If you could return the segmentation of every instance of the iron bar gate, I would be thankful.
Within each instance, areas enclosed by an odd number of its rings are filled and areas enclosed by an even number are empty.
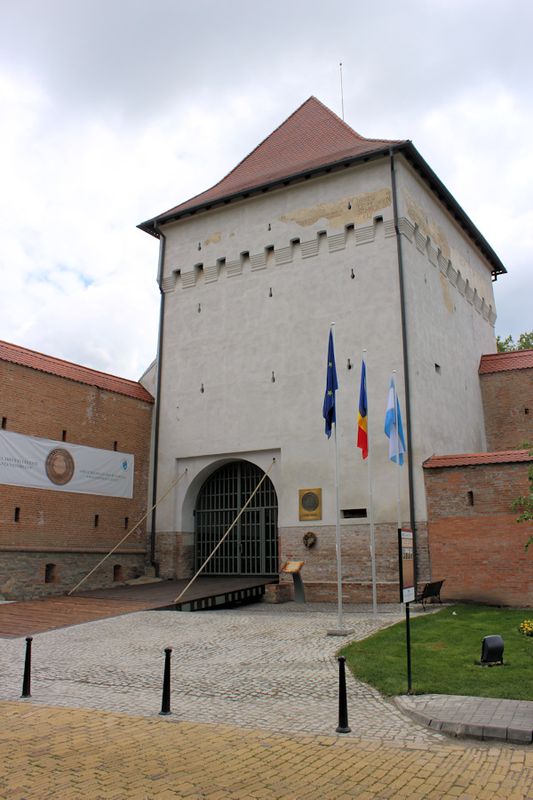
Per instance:
[[[277,535],[277,496],[273,485],[268,476],[228,538],[222,545],[206,567],[204,574],[225,575],[276,575],[278,570]],[[198,496],[195,512],[195,558],[196,570],[205,561],[236,517],[264,474],[262,470],[249,462],[239,461],[225,465],[212,474],[204,484]]]

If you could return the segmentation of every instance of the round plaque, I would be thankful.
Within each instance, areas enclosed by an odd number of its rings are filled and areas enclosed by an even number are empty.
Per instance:
[[[51,482],[57,485],[65,485],[72,479],[75,467],[74,461],[70,453],[65,448],[54,448],[48,455],[45,464],[46,473]]]
[[[301,504],[304,510],[308,512],[313,512],[318,508],[319,504],[319,498],[315,492],[307,492],[301,496]]]

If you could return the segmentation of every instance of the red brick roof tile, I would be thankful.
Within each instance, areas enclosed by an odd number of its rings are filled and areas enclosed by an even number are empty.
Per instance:
[[[533,368],[533,349],[529,349],[503,353],[486,354],[482,356],[480,361],[479,374],[484,374],[521,369]]]
[[[242,192],[247,191],[324,166],[329,166],[349,158],[380,151],[400,142],[396,140],[367,139],[361,136],[316,98],[311,96],[215,186],[149,221],[138,226],[146,229],[155,221],[164,221],[166,217],[214,202]]]
[[[427,469],[466,466],[474,466],[486,464],[525,462],[533,461],[533,455],[527,450],[507,450],[505,451],[500,451],[480,453],[458,454],[446,455],[435,455],[426,460],[422,466]]]
[[[97,387],[104,390],[128,396],[150,403],[154,402],[153,397],[140,383],[108,374],[79,365],[0,340],[0,360],[26,367],[81,383]]]

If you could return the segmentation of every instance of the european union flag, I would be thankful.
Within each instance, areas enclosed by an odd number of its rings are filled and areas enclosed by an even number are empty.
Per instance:
[[[323,416],[325,420],[325,433],[329,439],[332,431],[332,426],[336,421],[335,398],[335,393],[338,388],[335,360],[333,337],[332,331],[330,328],[328,350],[327,373],[326,388],[323,406]]]

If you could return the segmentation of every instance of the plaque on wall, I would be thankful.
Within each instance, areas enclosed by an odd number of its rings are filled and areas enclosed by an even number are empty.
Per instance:
[[[308,489],[299,489],[299,521],[322,520],[322,505],[321,488],[312,488]]]

